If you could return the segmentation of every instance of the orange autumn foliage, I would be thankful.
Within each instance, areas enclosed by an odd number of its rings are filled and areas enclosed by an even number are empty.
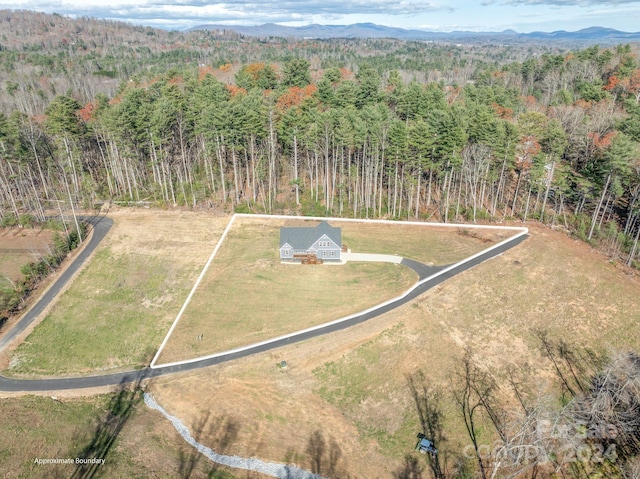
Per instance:
[[[343,67],[344,68],[340,68],[341,75],[342,79],[352,79],[355,77],[354,76],[353,72],[348,69]]]
[[[304,100],[312,96],[317,90],[316,86],[311,84],[302,88],[295,86],[289,88],[287,92],[282,95],[278,100],[276,106],[281,111],[285,111],[294,106],[300,105]]]
[[[204,79],[207,75],[214,75],[214,71],[213,67],[209,66],[200,66],[198,70],[198,78],[200,81]]]
[[[93,119],[93,115],[97,107],[97,101],[88,102],[84,107],[77,111],[77,116],[86,123],[92,119]]]
[[[602,136],[601,136],[596,132],[592,132],[588,133],[588,137],[590,138],[592,142],[594,147],[598,150],[602,150],[607,148],[612,144],[613,138],[617,135],[617,131],[611,131]]]
[[[228,84],[224,86],[230,93],[232,97],[234,97],[240,94],[245,94],[247,93],[246,89],[230,84]]]
[[[533,159],[541,150],[541,146],[536,137],[532,135],[524,135],[516,146],[516,164],[520,170],[528,170],[532,165]]]
[[[619,85],[620,81],[620,80],[616,75],[612,75],[609,79],[608,83],[603,88],[608,91],[612,91],[613,90]]]
[[[244,71],[251,76],[254,80],[258,79],[262,70],[266,67],[266,63],[259,62],[257,63],[253,63],[249,64],[244,67]],[[270,65],[270,66],[276,74],[278,70],[277,65]]]
[[[494,102],[491,106],[499,117],[503,119],[513,119],[513,115],[514,115],[513,109],[507,108],[500,105]]]

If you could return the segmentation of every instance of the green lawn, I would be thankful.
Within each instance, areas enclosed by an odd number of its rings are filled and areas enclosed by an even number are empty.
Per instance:
[[[74,373],[127,366],[142,366],[147,364],[166,331],[167,317],[166,310],[177,310],[186,296],[192,278],[172,267],[171,263],[155,257],[130,254],[115,257],[109,248],[98,251],[92,262],[75,281],[73,286],[60,299],[54,309],[15,352],[9,372],[16,374],[25,373],[49,375]]]
[[[73,375],[129,369],[148,365],[186,297],[218,235],[224,221],[197,214],[156,212],[150,211],[116,217],[114,226],[93,257],[60,297],[51,311],[16,350],[11,358],[10,367],[3,373],[10,375]]]
[[[380,263],[351,263],[344,265],[305,265],[281,264],[278,255],[279,226],[273,222],[264,225],[253,220],[239,219],[234,225],[178,324],[160,358],[160,363],[201,356],[253,343],[327,322],[362,310],[398,295],[409,288],[418,279],[414,272],[400,265]]]

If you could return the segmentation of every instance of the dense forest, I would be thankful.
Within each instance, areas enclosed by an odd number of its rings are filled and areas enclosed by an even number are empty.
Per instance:
[[[552,51],[550,47],[472,46],[386,40],[324,40],[249,39],[225,32],[166,32],[116,23],[23,12],[1,12],[2,32],[23,32],[0,37],[0,77],[2,81],[0,124],[0,219],[7,226],[46,216],[51,209],[72,212],[110,201],[162,206],[376,218],[472,221],[536,220],[563,227],[632,266],[637,258],[640,229],[640,67],[637,49],[629,44],[607,49],[594,46],[576,51]]]

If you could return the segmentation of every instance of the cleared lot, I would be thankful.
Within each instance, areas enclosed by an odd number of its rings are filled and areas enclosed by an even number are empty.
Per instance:
[[[583,243],[546,228],[531,226],[531,237],[517,247],[450,280],[401,308],[335,335],[329,335],[193,373],[156,380],[150,390],[167,411],[193,424],[210,409],[238,426],[232,449],[236,454],[290,462],[309,468],[318,464],[322,473],[328,473],[333,462],[337,477],[391,477],[402,469],[404,455],[412,453],[419,424],[414,402],[407,384],[407,376],[421,370],[431,385],[441,391],[447,441],[437,447],[452,462],[469,443],[451,391],[457,386],[455,368],[466,347],[472,347],[478,361],[494,372],[512,366],[527,372],[526,388],[533,398],[550,385],[553,375],[541,358],[532,331],[545,328],[553,338],[561,337],[578,346],[600,350],[640,348],[640,330],[637,325],[637,312],[640,308],[640,282]],[[320,438],[325,446],[323,452],[316,448]],[[201,441],[207,445],[214,444],[214,437]],[[507,382],[501,384],[509,402]],[[276,366],[285,359],[287,369]]]
[[[397,296],[408,289],[418,278],[410,269],[395,264],[355,262],[344,265],[301,265],[281,264],[278,255],[279,227],[297,225],[315,226],[318,222],[294,218],[268,218],[236,217],[235,221],[158,359],[157,364],[195,358],[247,345],[317,325],[355,313]],[[418,258],[429,264],[441,265],[458,261],[486,247],[509,233],[482,230],[471,233],[457,229],[438,228],[403,224],[353,223],[335,220],[332,224],[343,228],[343,242],[353,250]]]
[[[71,375],[121,370],[147,365],[172,322],[208,255],[229,219],[199,213],[138,210],[123,210],[112,214],[115,224],[92,259],[60,298],[52,310],[15,351],[4,374],[15,375]]]

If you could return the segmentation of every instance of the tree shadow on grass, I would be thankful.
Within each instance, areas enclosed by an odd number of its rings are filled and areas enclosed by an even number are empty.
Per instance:
[[[191,435],[195,441],[201,444],[210,445],[211,449],[220,454],[228,454],[230,446],[236,441],[240,428],[240,424],[234,419],[221,416],[212,418],[210,412],[206,412],[194,425],[191,429]],[[180,452],[179,457],[178,475],[182,479],[186,479],[190,478],[200,461],[204,456],[196,448],[191,448],[189,453]],[[226,477],[225,471],[218,465],[214,463],[208,473],[208,477]]]
[[[327,442],[321,430],[317,430],[312,433],[307,444],[306,451],[311,463],[311,471],[315,474],[332,479],[336,478],[347,479],[350,477],[345,470],[342,464],[342,450],[332,436]]]
[[[441,407],[442,395],[440,391],[432,386],[429,382],[423,371],[420,370],[415,373],[407,376],[407,381],[410,392],[415,404],[422,431],[429,439],[435,443],[436,447],[442,448],[446,440],[444,432],[444,415]],[[397,477],[418,478],[422,477],[422,471],[417,469],[417,459],[407,456],[404,463],[403,476]],[[445,477],[440,462],[439,454],[428,454],[427,460],[433,474],[436,479],[441,479]]]
[[[395,479],[423,479],[424,466],[422,466],[416,457],[410,455],[406,455],[404,459],[403,464],[397,470],[392,473],[392,477]]]
[[[117,392],[113,395],[106,408],[107,412],[105,416],[101,418],[89,444],[78,452],[77,458],[86,460],[97,459],[106,460],[120,433],[130,418],[136,407],[142,400],[141,379],[130,385],[122,383]],[[90,479],[101,475],[102,463],[78,463],[70,479]]]

